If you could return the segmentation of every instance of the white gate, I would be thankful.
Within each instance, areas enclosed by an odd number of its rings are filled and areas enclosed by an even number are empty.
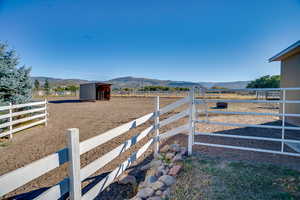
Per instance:
[[[269,88],[267,89],[238,89],[234,90],[218,89],[211,89],[207,90],[201,89],[198,97],[193,97],[193,102],[195,111],[195,115],[192,124],[196,124],[193,131],[193,138],[191,142],[189,142],[189,146],[196,145],[244,150],[263,152],[295,156],[300,156],[300,132],[296,132],[300,130],[300,127],[287,123],[287,119],[291,118],[298,118],[299,120],[297,124],[300,125],[300,112],[287,113],[287,107],[291,104],[293,104],[295,109],[300,108],[300,96],[297,96],[299,100],[295,100],[295,93],[300,91],[300,88]],[[258,105],[266,106],[267,105],[274,104],[278,106],[272,109],[273,112],[258,112],[255,110],[246,111],[242,109],[239,111],[232,111],[228,108],[218,109],[212,109],[212,103],[227,103],[229,108],[235,104],[246,104],[259,107]],[[261,116],[265,116],[270,119],[276,117],[279,119],[272,124],[261,124],[228,122],[229,116],[233,116],[238,118],[242,118],[242,116],[252,116],[250,119],[255,122],[255,117]],[[213,132],[196,131],[197,127],[213,126],[234,127],[240,127],[244,128],[244,131],[240,130],[236,133],[232,134],[233,129],[227,131]],[[258,93],[266,92],[267,93],[272,91],[277,91],[277,93],[281,94],[281,98],[275,100],[262,99],[259,98]],[[244,141],[239,143],[245,144],[245,140],[253,144],[253,146],[249,145],[224,144],[225,139],[227,141],[233,140]],[[221,120],[217,121],[210,115],[226,116],[226,120]],[[259,129],[268,129],[269,131],[259,135]],[[256,143],[261,143],[259,147],[253,147]],[[279,133],[273,134],[275,130],[280,131]],[[195,92],[195,88],[191,95],[194,96]],[[273,144],[264,145],[263,142]],[[249,128],[256,129],[251,131]],[[226,98],[219,99],[222,96]],[[202,110],[198,108],[202,106]],[[293,131],[292,135],[289,133]],[[272,147],[271,149],[267,147]]]

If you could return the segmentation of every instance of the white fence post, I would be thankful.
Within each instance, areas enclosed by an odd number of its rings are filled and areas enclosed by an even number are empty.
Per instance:
[[[188,146],[188,155],[191,155],[192,153],[193,140],[194,134],[194,116],[195,112],[194,105],[194,88],[195,87],[191,88],[191,90],[189,94],[189,129]]]
[[[9,116],[10,114],[9,119],[9,124],[10,122],[9,131],[9,139],[12,139],[13,135],[12,134],[12,104],[10,101],[9,105],[10,109],[9,107]]]
[[[75,128],[70,128],[72,129],[68,129],[67,136],[68,152],[69,162],[69,166],[68,173],[70,181],[69,183],[70,185],[70,199],[73,200],[77,200],[81,199],[81,191],[80,170],[80,158],[79,133],[79,129]]]
[[[282,141],[281,148],[281,152],[284,152],[284,141],[283,141],[285,138],[285,114],[286,110],[285,112],[286,100],[286,90],[283,90],[282,107]]]
[[[48,124],[48,102],[46,98],[45,100],[45,126],[49,125]]]
[[[160,106],[159,100],[159,96],[158,95],[155,99],[155,110],[154,121],[155,135],[154,152],[155,157],[158,153],[159,149],[159,139],[158,141],[159,133],[159,114],[160,116],[159,112]]]

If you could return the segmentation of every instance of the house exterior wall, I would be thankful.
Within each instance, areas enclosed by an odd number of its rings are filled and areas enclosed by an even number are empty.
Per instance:
[[[80,100],[96,100],[96,87],[95,83],[91,83],[89,84],[84,84],[80,85]]]
[[[281,78],[280,87],[284,88],[299,87],[300,87],[300,53],[297,54],[292,56],[287,58],[287,59],[281,61]],[[300,114],[300,104],[286,104],[286,113]],[[286,100],[300,100],[300,91],[286,91]],[[291,124],[300,125],[300,118],[298,117],[286,117],[286,121]],[[280,107],[280,111],[282,114],[282,104]]]

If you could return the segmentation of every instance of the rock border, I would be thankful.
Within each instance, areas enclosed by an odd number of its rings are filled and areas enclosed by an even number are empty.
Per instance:
[[[176,143],[170,145],[166,145],[161,149],[159,154],[155,156],[155,158],[149,163],[141,167],[141,170],[147,171],[144,181],[139,184],[137,188],[137,194],[130,200],[157,200],[168,199],[170,196],[170,187],[176,183],[176,177],[180,172],[182,168],[182,161],[187,155],[187,147],[180,147],[180,145]]]

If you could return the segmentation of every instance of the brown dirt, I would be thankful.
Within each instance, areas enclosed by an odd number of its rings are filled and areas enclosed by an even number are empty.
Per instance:
[[[66,132],[68,128],[79,128],[80,132],[80,141],[82,141],[102,133],[108,130],[123,124],[153,111],[154,107],[154,98],[121,98],[115,97],[111,101],[83,102],[74,101],[64,98],[54,99],[50,99],[49,108],[49,120],[47,128],[43,125],[31,128],[21,132],[16,133],[8,146],[0,147],[0,175],[21,167],[65,147],[66,145]],[[65,165],[33,181],[21,188],[11,193],[11,195],[18,194],[42,187],[46,187],[57,183],[65,177],[67,172]],[[129,132],[104,145],[97,149],[83,155],[81,161],[81,166],[85,165],[106,152],[110,151],[143,128],[147,127],[147,124],[134,131]],[[161,98],[161,107],[177,99],[169,99]],[[104,171],[111,170],[113,166],[116,166],[119,161],[115,160],[110,166],[105,167]]]

